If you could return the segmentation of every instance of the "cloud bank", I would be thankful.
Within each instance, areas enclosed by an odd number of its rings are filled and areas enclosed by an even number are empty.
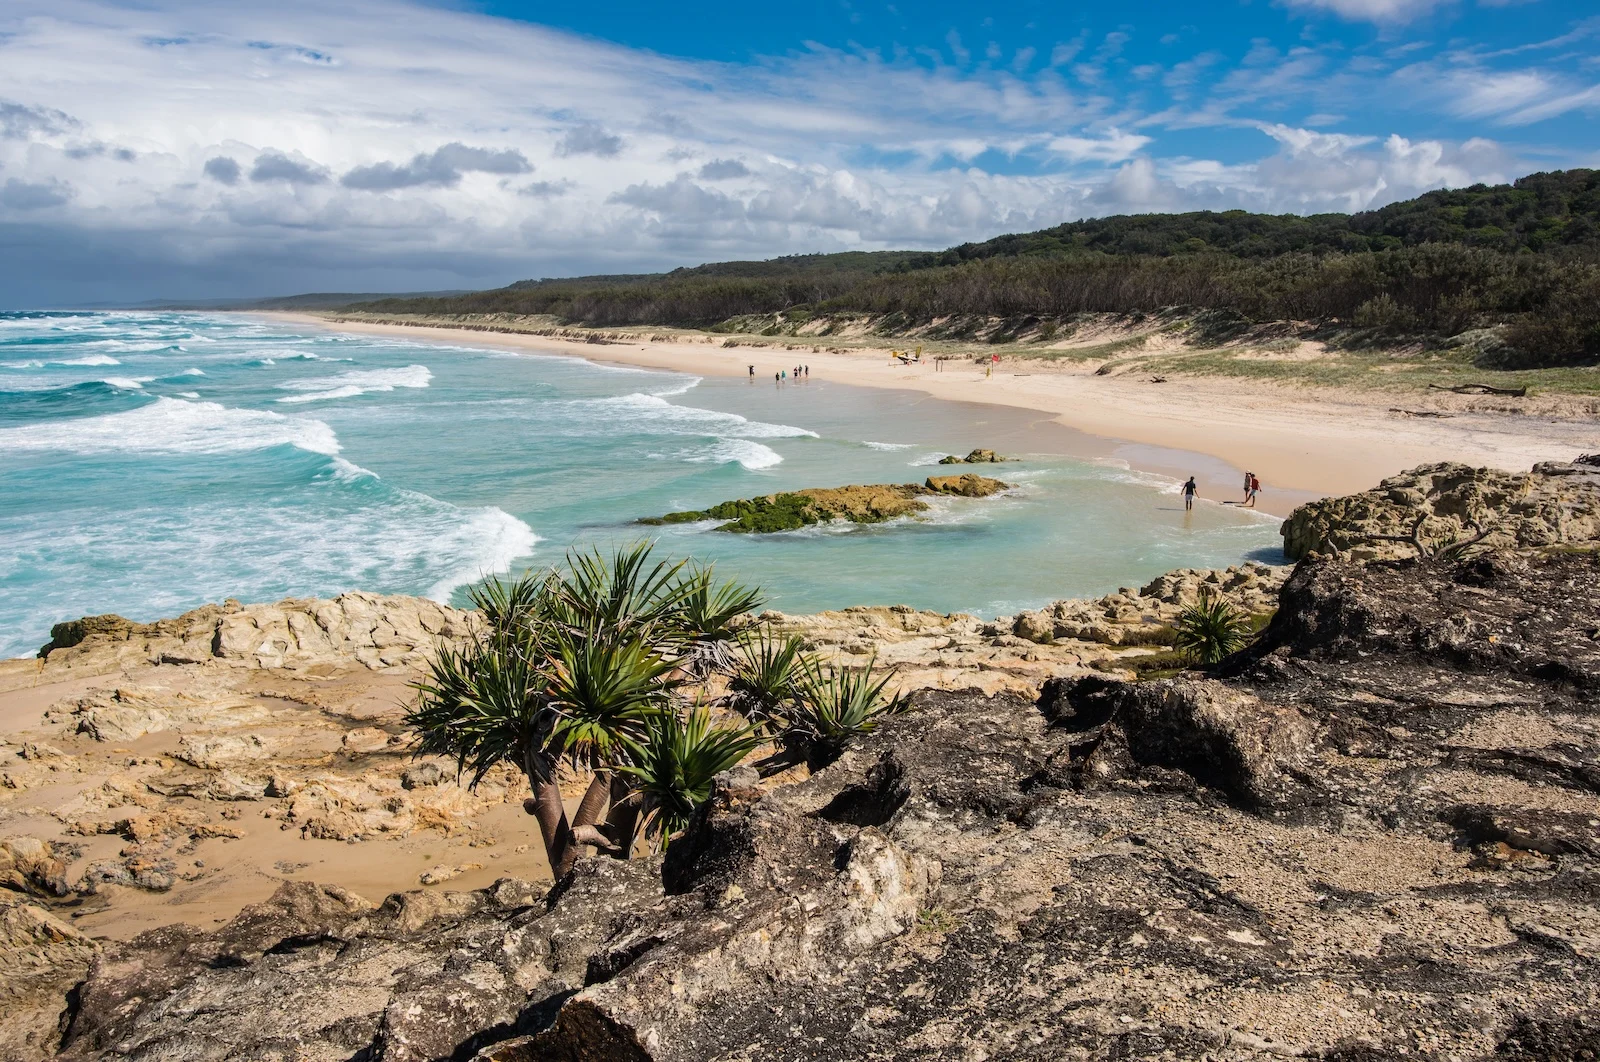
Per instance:
[[[947,53],[908,56],[820,48],[743,64],[681,60],[463,11],[365,0],[336,5],[289,0],[255,9],[182,0],[127,5],[99,0],[11,0],[0,24],[0,259],[0,297],[13,306],[114,299],[490,285],[526,276],[651,269],[715,259],[856,248],[935,247],[1102,213],[1205,208],[1308,212],[1363,209],[1439,186],[1503,180],[1535,167],[1492,129],[1600,105],[1600,94],[1567,72],[1507,68],[1478,53],[1440,54],[1415,63],[1256,43],[1233,60],[1213,52],[1125,69],[1129,33],[1119,32],[994,59],[952,37]],[[1398,89],[1453,121],[1481,123],[1466,136],[1418,135],[1392,125],[1331,133],[1352,100]],[[1317,0],[1346,17],[1398,19],[1431,6],[1421,0]],[[1209,157],[1195,129],[1227,136],[1227,153]],[[1495,74],[1468,92],[1452,81],[1475,71]]]

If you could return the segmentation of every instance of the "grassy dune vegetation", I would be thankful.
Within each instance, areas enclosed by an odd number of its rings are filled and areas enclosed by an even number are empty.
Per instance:
[[[1317,358],[1295,353],[1308,340],[1341,355],[1326,359],[1334,376],[1367,373],[1362,354],[1399,376],[1454,366],[1505,372],[1561,370],[1600,364],[1600,170],[1573,170],[1532,175],[1510,185],[1439,191],[1366,213],[1268,216],[1239,211],[1111,217],[1071,223],[935,252],[858,252],[712,264],[660,274],[525,281],[500,289],[442,298],[387,299],[346,307],[359,313],[466,318],[500,315],[599,328],[665,326],[778,337],[907,337],[968,350],[977,342],[1046,358],[1136,357],[1147,344],[1159,349],[1139,358],[1140,367],[1306,378]],[[1540,383],[1592,391],[1591,373],[1540,375]],[[1246,341],[1270,356],[1277,342],[1284,357],[1203,356]],[[1123,323],[1099,345],[1082,337],[1108,314]]]

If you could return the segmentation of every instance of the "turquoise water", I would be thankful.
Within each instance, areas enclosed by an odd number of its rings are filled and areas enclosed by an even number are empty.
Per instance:
[[[1208,504],[1184,514],[1169,480],[1129,470],[1098,443],[1019,411],[938,402],[910,393],[853,388],[819,379],[777,387],[767,366],[756,380],[707,378],[476,348],[305,330],[284,323],[225,315],[134,313],[0,314],[0,657],[32,653],[55,621],[105,611],[148,620],[227,597],[255,601],[365,589],[461,601],[464,588],[484,575],[556,562],[568,547],[658,538],[672,553],[698,556],[767,589],[771,606],[792,612],[886,602],[991,615],[1133,584],[1176,566],[1230,564],[1246,556],[1278,557],[1275,519]],[[715,534],[705,525],[642,529],[634,519],[796,487],[921,480],[939,455],[983,445],[1027,455],[998,473],[1019,487],[996,500],[941,500],[927,519],[756,537]]]

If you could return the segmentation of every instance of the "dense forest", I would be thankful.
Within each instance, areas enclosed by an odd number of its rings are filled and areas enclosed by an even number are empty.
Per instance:
[[[710,264],[661,274],[526,281],[501,289],[445,298],[386,299],[351,307],[373,312],[449,314],[553,314],[567,322],[603,326],[654,324],[711,326],[733,317],[757,314],[877,314],[911,324],[957,315],[1058,319],[1081,313],[1146,313],[1171,307],[1213,312],[1241,322],[1297,321],[1391,337],[1449,338],[1474,329],[1501,326],[1503,334],[1488,363],[1511,368],[1600,362],[1600,170],[1532,174],[1510,185],[1444,190],[1356,215],[1261,215],[1240,211],[1122,216],[1087,220],[932,252],[856,252]]]

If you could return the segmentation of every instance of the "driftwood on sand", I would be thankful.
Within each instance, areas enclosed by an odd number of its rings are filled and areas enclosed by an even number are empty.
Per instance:
[[[1504,388],[1482,383],[1471,383],[1451,386],[1429,383],[1428,388],[1461,394],[1495,395],[1522,398],[1527,396],[1527,387]]]

